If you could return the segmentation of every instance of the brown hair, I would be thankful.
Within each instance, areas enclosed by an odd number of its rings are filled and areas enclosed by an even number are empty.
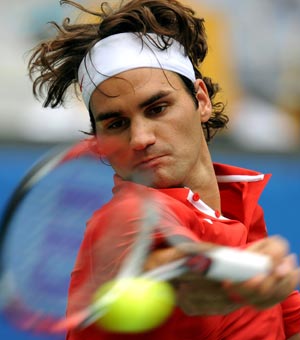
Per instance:
[[[114,34],[125,32],[155,33],[160,36],[166,36],[174,39],[184,46],[186,53],[191,60],[197,77],[204,80],[213,106],[213,113],[210,119],[203,126],[208,142],[219,129],[225,127],[229,119],[224,113],[224,104],[220,102],[214,103],[215,96],[219,91],[219,86],[207,77],[203,77],[199,69],[207,53],[207,43],[203,19],[196,17],[194,11],[175,0],[144,0],[120,1],[120,6],[114,10],[106,1],[100,5],[99,11],[90,10],[71,0],[61,0],[61,4],[68,4],[76,7],[83,12],[97,17],[97,22],[79,23],[70,24],[70,19],[66,17],[61,26],[54,22],[50,23],[57,28],[57,35],[52,39],[41,43],[35,47],[30,58],[28,66],[30,77],[33,81],[33,92],[36,98],[45,97],[44,106],[55,107],[64,104],[67,89],[73,84],[77,91],[78,79],[77,73],[81,61],[97,41]],[[184,82],[189,92],[194,96],[192,85],[185,81]],[[92,114],[90,114],[93,133],[96,132]],[[166,38],[165,45],[159,48],[168,48],[168,41]]]

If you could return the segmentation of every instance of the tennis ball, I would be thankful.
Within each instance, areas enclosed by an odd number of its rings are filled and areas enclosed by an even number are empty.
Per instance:
[[[117,294],[110,304],[107,313],[96,321],[96,325],[107,331],[119,333],[136,333],[145,332],[157,327],[164,323],[170,315],[175,305],[175,293],[171,285],[166,282],[160,282],[140,277],[138,278],[132,278],[122,279],[118,281],[111,281],[101,286],[95,294],[94,299],[96,300],[100,298],[106,293],[112,289],[113,294]]]

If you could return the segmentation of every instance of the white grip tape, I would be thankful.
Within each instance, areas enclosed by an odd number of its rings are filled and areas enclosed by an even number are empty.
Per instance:
[[[206,277],[211,278],[217,280],[228,280],[236,282],[240,282],[245,281],[259,274],[266,274],[271,271],[272,265],[272,261],[268,256],[247,251],[223,247],[220,247],[215,250],[207,252],[206,253],[207,256],[212,259],[212,263],[207,273],[206,272]]]

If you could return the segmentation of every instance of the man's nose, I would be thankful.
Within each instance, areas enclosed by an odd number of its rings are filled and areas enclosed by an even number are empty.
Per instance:
[[[155,138],[154,126],[154,122],[146,118],[142,118],[144,119],[139,119],[131,123],[130,134],[130,143],[131,147],[135,150],[142,150],[155,143],[156,137]]]

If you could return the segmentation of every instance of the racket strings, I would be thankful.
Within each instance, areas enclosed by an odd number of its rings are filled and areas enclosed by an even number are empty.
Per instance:
[[[53,323],[65,316],[67,298],[71,271],[74,265],[76,256],[85,231],[86,222],[95,210],[105,203],[111,198],[112,174],[110,168],[103,169],[96,159],[89,157],[83,157],[76,159],[70,159],[66,162],[60,163],[51,159],[42,161],[40,165],[26,175],[26,179],[14,194],[5,214],[8,218],[4,219],[5,226],[1,226],[1,231],[5,229],[5,235],[1,235],[2,242],[1,247],[1,288],[0,297],[2,314],[8,318],[10,322],[22,329],[37,329],[43,324],[46,330]]]

